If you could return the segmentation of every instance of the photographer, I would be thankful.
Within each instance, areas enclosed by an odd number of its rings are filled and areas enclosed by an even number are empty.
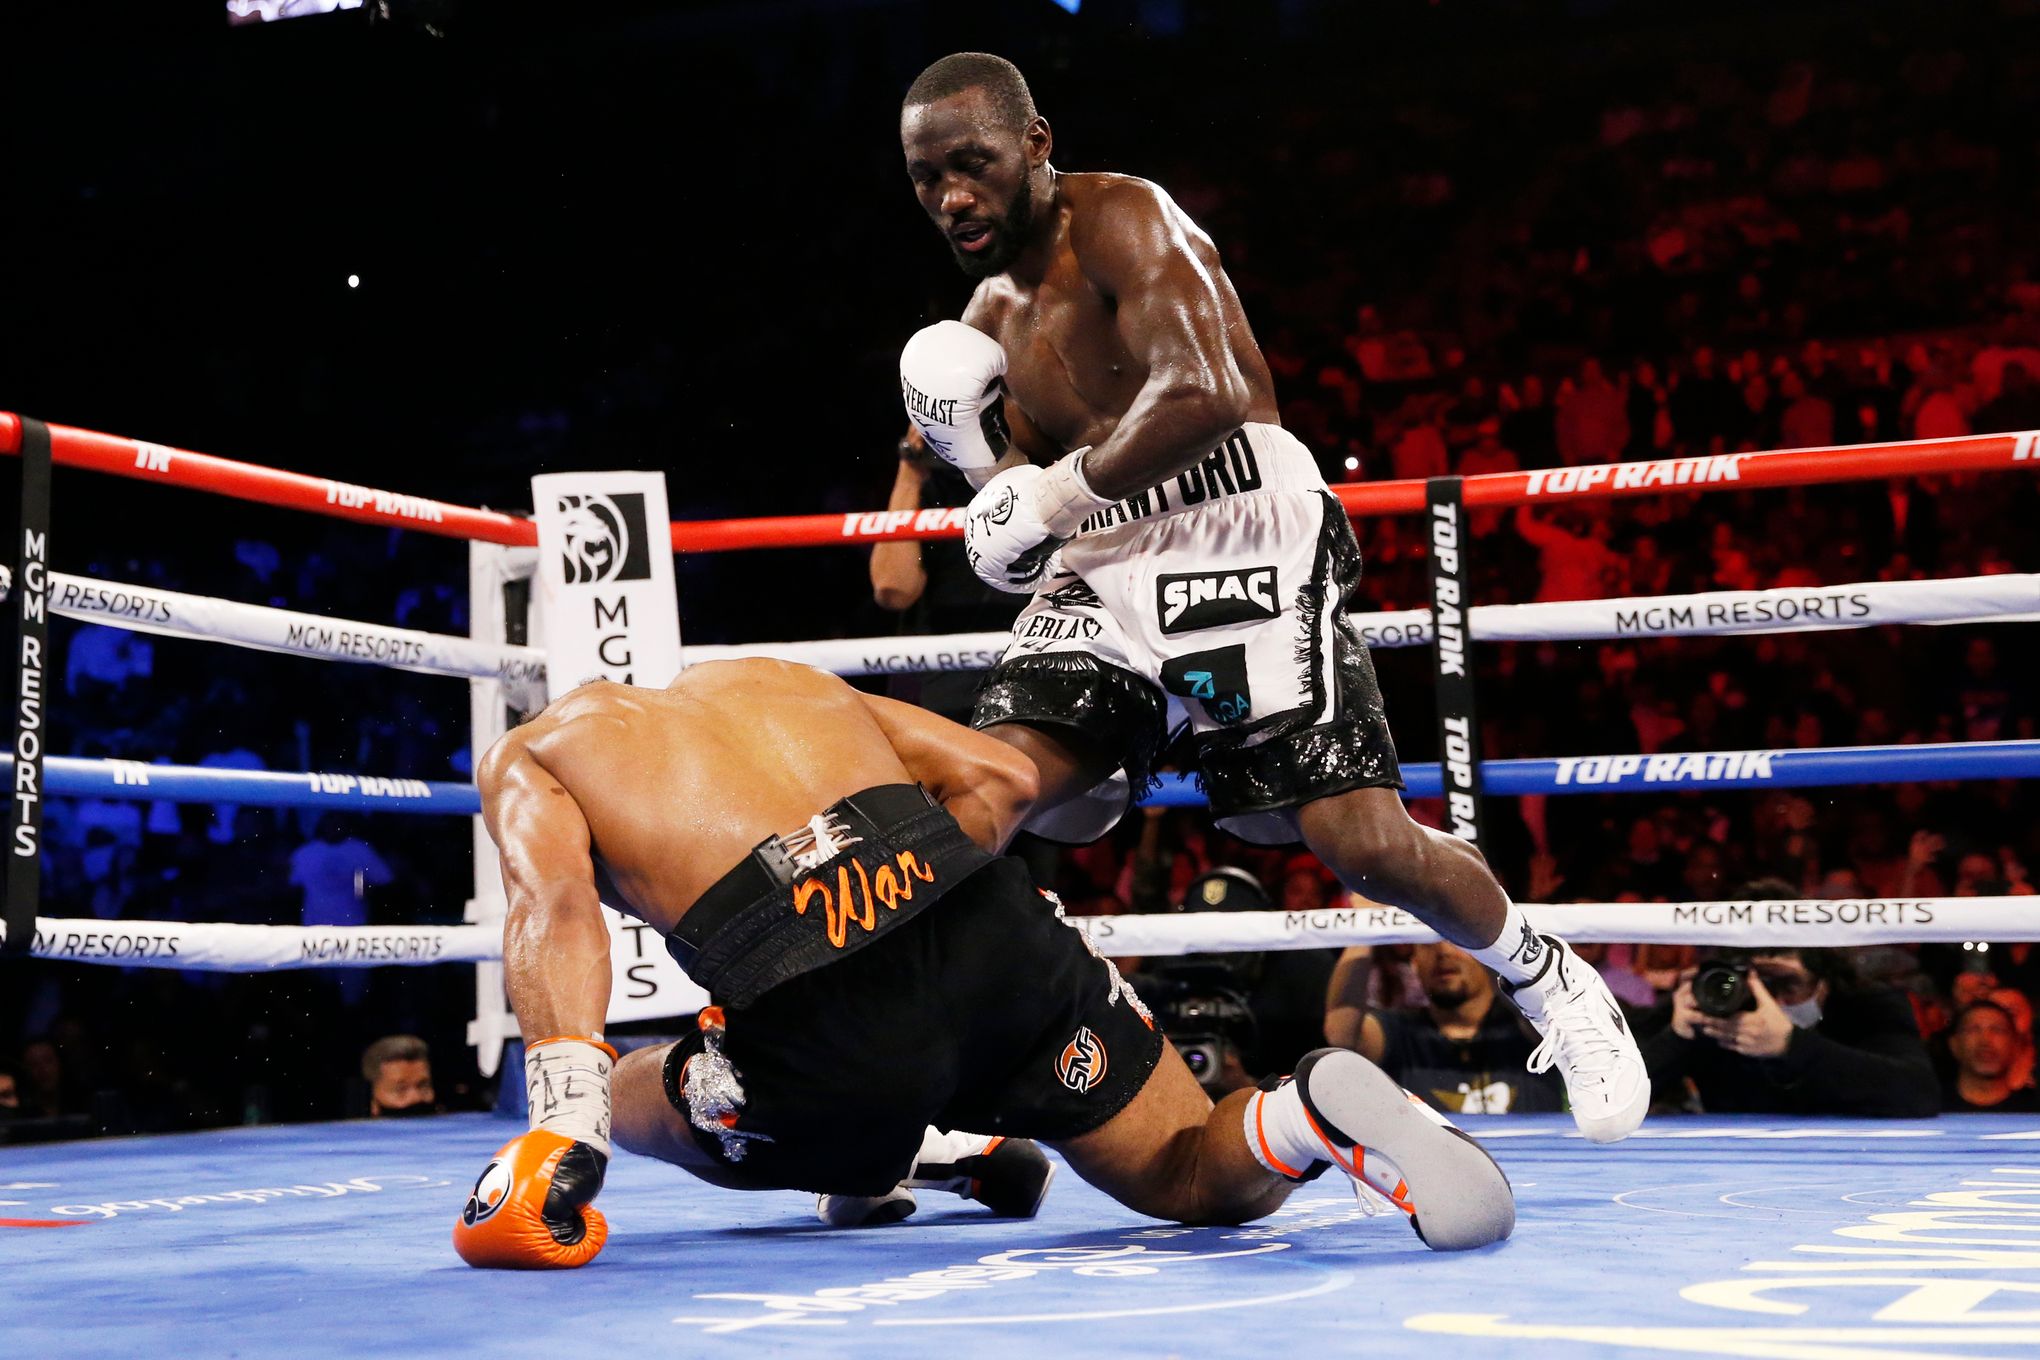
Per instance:
[[[1846,959],[1836,950],[1781,948],[1717,952],[1683,977],[1670,1002],[1669,1023],[1641,1046],[1652,1082],[1660,1098],[1671,1098],[1690,1077],[1705,1112],[1923,1117],[1938,1113],[1939,1094],[1933,1068],[1905,996],[1895,989],[1857,987]]]
[[[1355,1049],[1432,1106],[1450,1113],[1494,1113],[1562,1110],[1563,1087],[1551,1073],[1531,1074],[1524,1067],[1539,1040],[1511,1005],[1499,999],[1494,978],[1468,952],[1441,942],[1416,945],[1412,958],[1427,999],[1424,1006],[1370,1009],[1367,999],[1373,963],[1371,947],[1357,946],[1344,950],[1328,984],[1324,1034],[1330,1044]]]

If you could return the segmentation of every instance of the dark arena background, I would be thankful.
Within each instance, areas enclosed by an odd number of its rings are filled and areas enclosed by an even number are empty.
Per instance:
[[[0,498],[15,761],[0,1018],[0,1349],[11,1355],[550,1354],[762,1344],[781,1354],[1211,1354],[1268,1345],[1401,1355],[1491,1345],[1508,1355],[2003,1356],[2040,1352],[2040,1100],[2034,1074],[2040,908],[2040,0],[981,0],[611,0],[140,0],[0,9]],[[900,350],[921,327],[961,315],[973,288],[917,201],[900,152],[900,99],[929,63],[958,50],[1010,58],[1053,128],[1055,168],[1150,178],[1213,240],[1272,375],[1280,414],[1351,517],[1365,567],[1344,603],[1372,652],[1417,822],[1470,838],[1533,920],[1577,941],[1642,1046],[1655,1097],[1642,1129],[1609,1147],[1579,1136],[1558,1073],[1524,1070],[1537,1037],[1479,964],[1396,907],[1353,894],[1304,847],[1252,845],[1214,828],[1186,745],[1164,751],[1159,790],[1089,846],[1022,836],[1013,849],[1127,978],[1213,1097],[1274,1081],[1322,1045],[1356,1048],[1481,1140],[1513,1184],[1515,1235],[1463,1256],[1430,1253],[1393,1206],[1332,1171],[1255,1223],[1190,1228],[1141,1216],[1059,1168],[1038,1218],[1011,1219],[930,1189],[905,1223],[850,1231],[818,1222],[812,1194],[726,1192],[624,1151],[608,1168],[609,1245],[585,1269],[516,1276],[468,1268],[446,1240],[489,1152],[526,1129],[525,1050],[502,1002],[502,893],[473,790],[480,745],[547,680],[542,587],[485,574],[536,544],[534,475],[662,473],[684,658],[780,655],[961,719],[1023,601],[979,586],[957,541],[972,488],[903,443]],[[616,1047],[664,1043],[698,1024],[654,931],[618,922]],[[667,530],[634,501],[585,571],[664,585]],[[1253,613],[1258,585],[1238,572],[1194,599]],[[1767,1048],[1709,1036],[1776,1021]]]

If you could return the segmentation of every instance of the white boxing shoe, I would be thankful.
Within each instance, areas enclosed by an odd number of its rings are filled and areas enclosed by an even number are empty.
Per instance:
[[[823,1222],[834,1227],[874,1227],[898,1222],[913,1215],[918,1206],[916,1197],[909,1187],[901,1185],[883,1196],[864,1196],[821,1194],[817,1196],[817,1216]]]
[[[1312,1131],[1330,1163],[1407,1215],[1419,1238],[1435,1251],[1456,1251],[1485,1246],[1508,1238],[1515,1224],[1515,1201],[1505,1174],[1479,1143],[1397,1084],[1365,1057],[1349,1050],[1328,1048],[1313,1051],[1300,1061],[1293,1077]]]
[[[1032,1141],[964,1133],[947,1133],[930,1127],[926,1132],[921,1153],[906,1180],[882,1196],[817,1195],[817,1217],[835,1227],[869,1227],[896,1223],[913,1215],[919,1206],[915,1190],[943,1191],[979,1203],[1000,1217],[1032,1218],[1039,1212],[1057,1169]]]
[[[1544,1038],[1527,1061],[1528,1070],[1537,1074],[1557,1067],[1562,1073],[1575,1122],[1586,1139],[1599,1143],[1620,1141],[1641,1125],[1650,1103],[1651,1086],[1639,1047],[1619,1005],[1597,971],[1578,957],[1568,944],[1552,935],[1538,936],[1549,949],[1542,971],[1524,984],[1503,984],[1503,991]]]

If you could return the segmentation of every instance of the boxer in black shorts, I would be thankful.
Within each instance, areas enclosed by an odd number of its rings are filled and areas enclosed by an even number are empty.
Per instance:
[[[996,1201],[980,1181],[1001,1149],[1046,1139],[1078,1173],[1138,1212],[1189,1222],[1240,1222],[1272,1211],[1295,1183],[1334,1164],[1400,1204],[1432,1247],[1451,1249],[1498,1241],[1514,1224],[1507,1181],[1474,1142],[1433,1118],[1357,1053],[1321,1050],[1272,1091],[1236,1092],[1215,1108],[1121,979],[1001,850],[1034,802],[1033,767],[1003,743],[799,665],[747,660],[695,666],[662,692],[598,682],[573,691],[493,747],[477,770],[485,817],[500,853],[509,906],[504,949],[505,985],[525,1035],[531,1129],[502,1148],[481,1174],[454,1230],[455,1247],[472,1265],[577,1267],[600,1252],[608,1226],[592,1205],[614,1146],[674,1163],[719,1186],[796,1189],[882,1205],[927,1181]],[[611,978],[602,898],[650,923],[713,1001],[688,1040],[617,1057],[600,1036]]]
[[[934,878],[898,909],[916,916],[838,963],[804,972],[742,1006],[727,1001],[663,1061],[664,1092],[673,1108],[689,1116],[688,1134],[709,1157],[766,1183],[841,1195],[883,1197],[908,1178],[926,1126],[1057,1142],[1090,1132],[1124,1108],[1142,1089],[1165,1045],[1146,1009],[1124,982],[1044,900],[1018,861],[976,853],[928,859]],[[873,853],[868,839],[811,870],[775,877],[750,860],[722,880],[807,934],[817,929],[792,913],[796,886],[818,880],[831,886],[846,865],[861,880],[898,862],[896,853]],[[869,790],[831,808],[830,820],[855,826],[857,804],[889,799],[931,806],[915,786]],[[966,873],[932,902],[953,867]],[[739,1085],[745,1095],[724,1107],[722,1094]]]

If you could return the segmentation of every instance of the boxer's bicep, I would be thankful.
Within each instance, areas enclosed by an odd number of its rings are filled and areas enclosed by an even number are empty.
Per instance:
[[[592,897],[595,885],[591,835],[584,812],[569,791],[526,750],[500,747],[491,751],[478,775],[486,824],[499,850],[505,887],[514,906],[520,899],[543,898],[584,884]]]
[[[1252,387],[1233,357],[1215,251],[1156,186],[1129,180],[1100,192],[1072,234],[1087,279],[1112,308],[1112,324],[1125,348],[1148,367],[1143,385],[1106,439],[1091,448],[1082,470],[1091,490],[1105,497],[1122,497],[1184,471],[1245,420],[1253,401]]]
[[[527,1040],[559,1035],[600,1033],[605,1018],[610,985],[609,942],[596,887],[591,835],[584,812],[569,791],[519,744],[498,744],[478,772],[486,822],[499,851],[508,906],[504,938],[505,988]]]
[[[903,765],[913,777],[939,799],[972,786],[987,772],[1015,755],[1002,743],[915,706],[881,696],[861,693],[859,695]]]

